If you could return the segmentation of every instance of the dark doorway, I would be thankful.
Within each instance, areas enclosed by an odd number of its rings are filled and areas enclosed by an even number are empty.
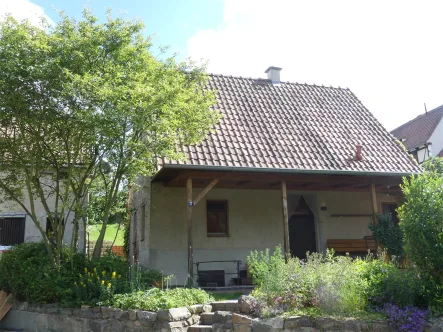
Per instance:
[[[315,219],[313,214],[303,197],[301,197],[294,214],[289,218],[289,232],[290,248],[292,256],[305,260],[307,251],[312,252],[316,252],[315,224]]]

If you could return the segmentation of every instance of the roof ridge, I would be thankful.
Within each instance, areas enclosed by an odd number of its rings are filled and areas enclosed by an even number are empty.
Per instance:
[[[430,114],[431,113],[439,111],[443,111],[443,106],[443,105],[441,105],[437,107],[428,112],[419,114],[419,115],[396,128],[390,131],[392,133],[402,128],[416,120]],[[443,112],[442,112],[441,116],[443,117]]]
[[[303,86],[303,85],[317,87],[330,88],[338,90],[351,91],[348,87],[344,88],[344,87],[337,86],[337,87],[330,85],[331,86],[326,86],[323,84],[320,85],[315,83],[303,83],[286,81],[282,81],[279,83],[287,84]],[[234,78],[250,80],[255,80],[270,81],[272,81],[266,78],[256,77],[258,78],[235,75],[230,75],[211,73],[207,73],[208,76],[224,77],[229,78]]]

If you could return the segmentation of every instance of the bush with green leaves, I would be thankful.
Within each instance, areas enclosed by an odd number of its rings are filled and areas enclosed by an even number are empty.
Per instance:
[[[366,281],[362,276],[364,271],[362,266],[364,262],[341,256],[334,256],[333,252],[328,252],[324,255],[317,253],[309,254],[306,260],[301,261],[297,258],[289,258],[286,264],[281,248],[277,247],[271,256],[269,250],[262,252],[253,252],[248,258],[248,265],[257,287],[253,292],[253,296],[264,303],[260,307],[260,316],[269,316],[285,311],[297,310],[302,307],[311,306],[318,306],[328,311],[348,313],[366,309],[367,299],[365,295],[367,287]]]
[[[409,259],[422,271],[437,279],[441,285],[443,282],[443,158],[435,158],[424,163],[424,169],[423,173],[417,175],[413,175],[409,178],[405,178],[402,185],[403,194],[405,199],[403,205],[398,209],[400,220],[400,226],[404,233],[404,245]]]
[[[375,238],[378,244],[382,245],[388,254],[395,256],[401,259],[404,255],[403,246],[403,232],[399,226],[392,220],[391,214],[380,214],[377,216],[378,222],[374,225],[371,223],[368,228],[372,231]]]
[[[378,260],[370,254],[362,265],[363,269],[363,273],[362,277],[367,281],[367,296],[371,305],[375,307],[382,307],[386,302],[400,307],[411,306],[427,306],[427,301],[425,293],[425,285],[427,281],[426,277],[420,275],[417,269],[413,268],[407,269],[400,269],[393,264],[386,262],[383,255]]]
[[[154,311],[180,307],[185,307],[196,304],[205,304],[214,300],[208,293],[201,289],[185,288],[179,288],[163,290],[157,288],[153,288],[143,292],[141,291],[128,294],[121,294],[115,295],[113,301],[115,307],[126,309],[134,309]]]
[[[32,302],[47,303],[62,302],[70,300],[73,295],[71,287],[84,266],[84,255],[73,254],[66,250],[64,252],[64,262],[57,271],[50,260],[44,243],[25,243],[14,246],[8,251],[3,253],[0,263],[0,288],[14,294],[17,299]]]

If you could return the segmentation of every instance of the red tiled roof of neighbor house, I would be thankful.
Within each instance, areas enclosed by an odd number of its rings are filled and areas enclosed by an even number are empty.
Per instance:
[[[392,134],[400,140],[404,140],[403,143],[405,145],[406,149],[410,150],[424,144],[429,140],[435,129],[443,117],[443,105],[435,109],[419,116],[414,119],[391,131]]]
[[[200,144],[193,146],[186,146],[181,149],[187,157],[186,161],[165,161],[161,164],[177,164],[208,167],[218,166],[235,168],[280,169],[288,171],[303,170],[315,172],[328,171],[413,173],[420,172],[420,168],[404,150],[395,139],[375,118],[349,89],[283,82],[277,85],[266,79],[256,79],[217,75],[209,75],[208,87],[216,91],[217,103],[215,108],[220,110],[224,116],[211,134]],[[356,159],[356,148],[358,144],[362,144],[362,161]]]

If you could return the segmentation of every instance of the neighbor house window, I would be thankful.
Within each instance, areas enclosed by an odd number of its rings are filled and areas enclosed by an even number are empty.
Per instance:
[[[228,236],[228,202],[219,200],[207,200],[207,236]]]
[[[390,214],[395,224],[399,224],[399,220],[398,215],[396,210],[398,206],[397,203],[382,203],[382,214]]]

